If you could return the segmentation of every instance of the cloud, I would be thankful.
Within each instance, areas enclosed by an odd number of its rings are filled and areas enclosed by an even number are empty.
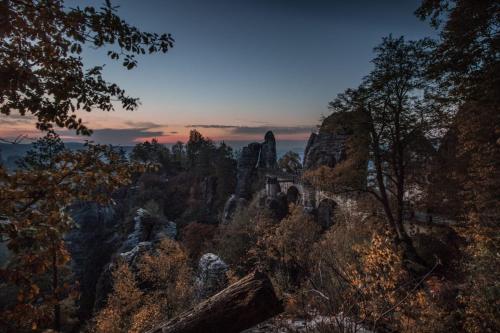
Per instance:
[[[215,128],[219,129],[234,128],[238,127],[239,126],[229,125],[187,125],[184,127],[189,128]]]
[[[150,129],[154,128],[167,127],[167,125],[163,124],[159,124],[151,122],[140,122],[132,121],[128,121],[124,124],[133,128],[150,128]]]
[[[4,126],[6,125],[13,126],[31,124],[35,122],[36,118],[33,116],[28,114],[24,116],[23,116],[19,114],[13,114],[7,115],[1,114],[0,117],[0,124]]]
[[[132,145],[139,141],[145,140],[148,138],[154,138],[165,137],[169,135],[161,129],[167,125],[144,121],[146,122],[128,121],[124,123],[131,128],[114,128],[94,129],[93,133],[89,139],[96,142],[117,145]]]
[[[247,126],[225,125],[220,125],[212,124],[206,125],[200,124],[202,125],[187,125],[186,128],[207,128],[226,129],[230,130],[231,134],[240,135],[249,135],[262,134],[268,131],[273,131],[274,134],[279,134],[283,135],[292,134],[307,134],[315,130],[315,125],[287,126],[274,126],[270,125],[266,126]]]
[[[65,141],[82,141],[87,140],[105,144],[120,145],[134,145],[136,140],[140,141],[144,138],[157,137],[164,137],[168,135],[161,131],[152,131],[148,128],[130,128],[122,129],[106,128],[104,129],[99,129],[93,130],[93,134],[89,137],[85,136],[76,136],[73,131],[64,130],[58,132]]]

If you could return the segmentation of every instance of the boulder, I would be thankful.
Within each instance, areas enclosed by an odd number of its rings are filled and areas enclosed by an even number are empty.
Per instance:
[[[196,287],[196,294],[198,299],[204,299],[213,295],[227,286],[228,282],[226,274],[228,266],[220,257],[212,253],[206,253],[199,259],[198,272],[195,283]]]

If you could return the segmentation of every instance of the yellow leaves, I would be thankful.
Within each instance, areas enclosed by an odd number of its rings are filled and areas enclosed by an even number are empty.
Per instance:
[[[95,320],[94,331],[100,333],[117,332],[142,332],[146,331],[162,320],[169,317],[186,308],[190,303],[192,292],[191,280],[191,270],[187,261],[187,255],[177,242],[165,238],[159,245],[155,253],[145,253],[139,258],[137,266],[138,270],[135,274],[126,263],[120,263],[113,272],[113,291],[108,300],[106,307],[96,315]],[[147,291],[143,292],[137,287],[138,280],[142,283],[147,283],[151,286]]]

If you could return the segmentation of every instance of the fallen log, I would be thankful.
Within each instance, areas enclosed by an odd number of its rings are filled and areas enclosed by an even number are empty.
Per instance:
[[[278,314],[283,311],[282,303],[278,300],[271,283],[268,277],[263,272],[255,271],[248,275],[211,297],[176,317],[154,329],[147,332],[150,333],[237,333],[254,326]]]

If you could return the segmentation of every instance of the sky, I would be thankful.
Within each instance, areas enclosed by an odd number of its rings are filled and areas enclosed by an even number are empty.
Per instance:
[[[113,0],[113,4],[119,6],[118,13],[123,19],[145,31],[171,33],[175,39],[175,47],[165,54],[140,56],[138,68],[130,71],[106,58],[106,50],[84,49],[84,63],[88,66],[105,64],[104,77],[107,81],[116,82],[132,96],[140,98],[141,104],[138,110],[131,112],[118,108],[113,112],[98,111],[82,114],[83,121],[95,131],[90,140],[102,143],[127,145],[153,138],[165,143],[187,140],[190,129],[197,129],[204,135],[216,141],[262,141],[266,130],[273,130],[278,140],[305,141],[328,112],[327,104],[339,93],[350,87],[356,87],[371,68],[372,50],[384,36],[392,35],[414,39],[436,35],[427,23],[419,21],[413,14],[419,4],[418,0],[339,1],[301,0]],[[33,119],[14,116],[0,116],[0,137],[10,137],[20,134],[39,136],[33,129]],[[65,1],[69,6],[100,5],[102,1],[72,1]],[[88,138],[78,137],[68,131],[61,130],[60,134],[68,141],[81,141]]]

